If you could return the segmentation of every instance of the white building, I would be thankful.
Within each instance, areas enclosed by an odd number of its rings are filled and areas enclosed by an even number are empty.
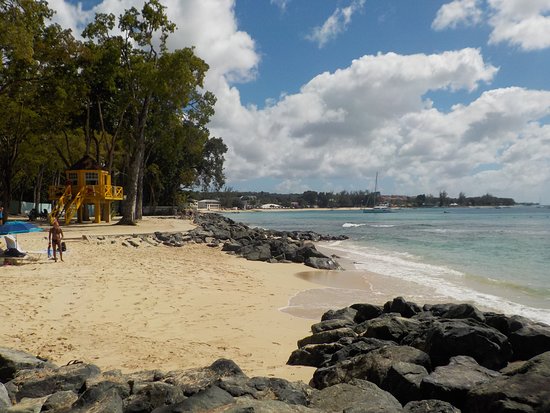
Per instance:
[[[220,201],[216,200],[211,200],[207,199],[205,200],[201,200],[197,201],[197,209],[200,210],[217,211],[221,210],[221,205]]]

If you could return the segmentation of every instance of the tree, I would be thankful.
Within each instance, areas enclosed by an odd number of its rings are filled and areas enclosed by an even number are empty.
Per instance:
[[[444,190],[439,192],[439,207],[442,207],[448,204],[448,199],[447,192]]]
[[[126,178],[125,187],[126,199],[123,210],[122,224],[135,224],[141,213],[140,204],[142,185],[148,149],[154,150],[157,140],[165,139],[170,134],[174,137],[181,137],[186,133],[180,129],[191,126],[196,127],[201,124],[201,119],[208,119],[213,110],[213,96],[207,92],[201,93],[204,78],[208,65],[194,54],[194,50],[189,48],[168,52],[166,42],[168,35],[175,29],[175,25],[167,19],[163,6],[156,0],[148,0],[139,13],[135,8],[128,9],[119,19],[118,24],[121,35],[112,35],[115,20],[112,15],[98,15],[95,21],[83,32],[87,38],[96,42],[99,47],[118,47],[120,51],[120,69],[117,76],[117,95],[114,100],[118,103],[117,117],[119,126],[116,133],[122,139],[126,157]],[[160,129],[155,115],[168,121],[169,130],[159,134]],[[214,156],[213,160],[219,160],[218,151],[220,145],[214,145],[210,154],[206,153],[207,157]],[[193,131],[189,133],[205,133],[204,130]],[[156,33],[160,33],[160,39],[154,39]]]
[[[0,186],[2,202],[8,208],[10,204],[16,172],[20,170],[20,157],[23,143],[43,132],[45,115],[54,119],[55,113],[48,109],[46,103],[54,101],[50,95],[48,100],[43,99],[46,83],[51,85],[66,61],[68,44],[71,40],[70,33],[55,25],[46,26],[45,22],[52,14],[45,1],[25,0],[5,0],[0,3],[0,55],[2,62],[0,69]],[[54,90],[63,95],[63,88],[59,86]],[[7,219],[7,209],[3,219]]]

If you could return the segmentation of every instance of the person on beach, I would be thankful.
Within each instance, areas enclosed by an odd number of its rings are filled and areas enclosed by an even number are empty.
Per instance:
[[[52,226],[49,231],[49,235],[48,240],[49,241],[48,248],[53,247],[53,256],[56,263],[57,261],[57,256],[56,251],[58,248],[59,252],[60,260],[63,261],[62,252],[62,240],[64,235],[62,230],[57,219],[55,217],[52,224]]]

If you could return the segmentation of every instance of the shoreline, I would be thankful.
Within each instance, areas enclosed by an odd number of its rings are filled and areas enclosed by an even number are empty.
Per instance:
[[[122,246],[123,234],[186,231],[194,227],[188,220],[146,218],[136,227],[118,226],[114,224],[86,224],[63,227],[67,241],[66,261],[56,263],[46,258],[47,232],[18,234],[20,248],[42,256],[37,262],[1,267],[0,280],[6,298],[0,305],[4,317],[0,332],[0,345],[29,352],[49,359],[61,365],[73,360],[80,360],[98,365],[102,370],[119,369],[125,372],[152,369],[167,371],[207,366],[219,358],[227,358],[236,362],[247,375],[277,377],[308,382],[314,371],[312,367],[287,366],[286,361],[300,339],[310,334],[311,320],[292,316],[279,310],[288,304],[289,297],[314,285],[294,275],[305,268],[300,264],[273,264],[249,261],[203,245],[191,244],[178,248],[161,245],[133,247]]]

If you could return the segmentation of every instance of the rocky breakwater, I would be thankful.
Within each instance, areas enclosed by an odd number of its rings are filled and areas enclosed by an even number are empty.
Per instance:
[[[184,234],[178,233],[155,233],[156,239],[166,245],[181,246],[187,242],[204,243],[213,247],[220,247],[225,252],[241,256],[249,260],[276,263],[291,262],[304,264],[313,268],[331,270],[341,269],[340,265],[335,261],[334,257],[328,257],[316,249],[314,242],[347,239],[347,236],[335,236],[323,235],[310,231],[277,231],[258,228],[251,228],[246,225],[214,213],[198,214],[194,220],[198,227]]]
[[[550,412],[550,326],[520,317],[480,311],[470,304],[442,304],[421,306],[398,297],[382,306],[359,304],[325,313],[321,321],[312,326],[312,335],[298,341],[298,349],[291,354],[288,364],[318,367],[309,385],[319,390],[366,381],[391,394],[409,412],[454,412],[461,411],[474,413],[501,412]]]
[[[197,412],[258,413],[391,412],[402,412],[401,405],[394,397],[368,381],[354,380],[321,389],[315,389],[301,382],[290,382],[284,379],[269,377],[248,377],[232,360],[220,359],[205,368],[172,371],[165,373],[155,370],[123,374],[119,371],[101,371],[97,366],[76,361],[64,366],[58,366],[20,351],[0,347],[0,412],[7,413],[166,413]]]

